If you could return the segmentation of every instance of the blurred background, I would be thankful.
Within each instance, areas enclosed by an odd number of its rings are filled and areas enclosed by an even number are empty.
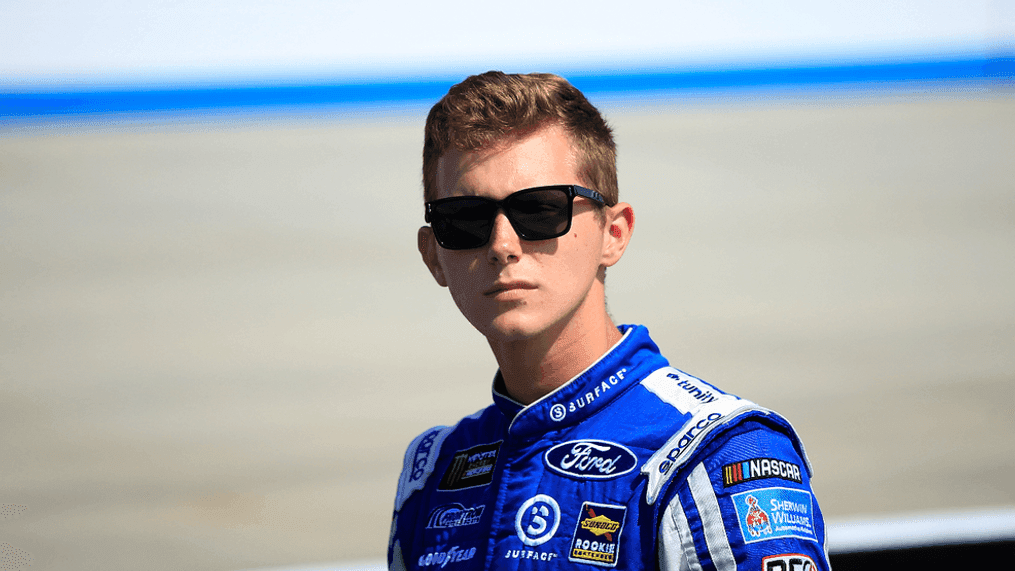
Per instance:
[[[4,569],[236,569],[381,561],[385,552],[393,493],[405,445],[419,432],[486,407],[495,365],[486,345],[419,261],[414,236],[422,222],[420,162],[424,113],[451,84],[486,69],[556,72],[570,79],[605,113],[618,140],[621,193],[638,215],[632,246],[608,280],[609,307],[617,323],[645,323],[673,365],[790,417],[807,445],[824,514],[832,522],[910,514],[1010,509],[1015,505],[1015,193],[1014,6],[1004,0],[926,1],[515,2],[508,6],[464,2],[184,1],[10,1],[0,7],[0,548]]]

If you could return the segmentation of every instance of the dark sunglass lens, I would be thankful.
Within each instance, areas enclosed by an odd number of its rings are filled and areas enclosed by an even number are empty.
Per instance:
[[[511,197],[505,206],[516,230],[522,238],[530,240],[546,239],[559,236],[566,232],[570,221],[570,200],[566,191],[559,189],[547,189],[519,193]]]
[[[496,212],[496,205],[489,201],[484,200],[463,198],[433,205],[431,209],[432,223],[433,230],[440,244],[444,247],[450,249],[466,249],[479,247],[486,243],[489,239],[492,227],[492,220]]]

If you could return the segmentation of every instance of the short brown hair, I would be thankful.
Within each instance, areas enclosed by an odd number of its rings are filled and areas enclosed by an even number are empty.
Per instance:
[[[552,74],[507,74],[497,71],[491,71],[478,75],[473,75],[452,87],[446,95],[432,107],[426,120],[423,154],[424,201],[437,199],[437,168],[439,159],[452,148],[466,152],[486,148],[514,135],[557,123],[568,133],[575,150],[581,182],[602,194],[608,205],[615,205],[619,199],[616,165],[616,149],[611,130],[598,110],[573,86],[563,78]]]

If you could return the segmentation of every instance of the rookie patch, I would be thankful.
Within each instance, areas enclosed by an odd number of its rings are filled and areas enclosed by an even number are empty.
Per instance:
[[[619,542],[623,527],[627,507],[586,502],[582,506],[569,552],[569,561],[590,564],[603,567],[616,567],[619,553]]]

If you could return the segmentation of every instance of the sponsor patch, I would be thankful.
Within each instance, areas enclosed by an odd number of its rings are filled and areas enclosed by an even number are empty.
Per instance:
[[[437,488],[440,491],[448,491],[466,489],[490,484],[492,480],[497,458],[502,441],[480,445],[464,450],[457,451]]]
[[[458,546],[454,546],[445,551],[437,551],[421,555],[418,560],[418,567],[429,567],[434,566],[442,568],[450,564],[471,560],[476,554],[477,550],[475,547],[469,548],[462,548]]]
[[[557,553],[540,551],[532,549],[510,549],[505,552],[504,559],[526,559],[545,562],[552,561],[559,555]]]
[[[551,470],[563,475],[585,479],[605,479],[617,477],[630,472],[636,467],[638,460],[634,453],[620,444],[599,440],[572,440],[552,447],[544,454],[544,461]]]
[[[742,483],[760,479],[771,478],[782,479],[802,484],[801,470],[799,465],[773,458],[756,458],[753,459],[726,465],[722,468],[724,487],[728,487]]]
[[[418,480],[426,474],[426,467],[430,457],[430,452],[433,446],[435,440],[440,433],[440,429],[435,429],[422,438],[415,452],[410,479],[410,483]]]
[[[551,419],[558,422],[563,420],[566,417],[567,413],[566,407],[563,405],[558,403],[553,405],[550,409],[550,413]]]
[[[762,560],[762,571],[815,571],[817,568],[812,559],[806,555],[798,554],[782,554],[764,557]]]
[[[532,547],[540,545],[550,540],[555,534],[559,526],[561,518],[559,505],[555,499],[547,495],[539,494],[527,500],[517,511],[515,521],[516,533],[523,544]]]
[[[683,426],[691,426],[679,439],[672,438],[667,444],[676,440],[673,446],[666,455],[666,459],[660,464],[658,469],[660,473],[666,474],[681,456],[704,431],[712,425],[723,418],[723,414],[718,412],[714,412],[706,415],[700,414],[695,416]]]
[[[707,404],[713,402],[717,399],[717,395],[713,393],[710,387],[698,379],[689,376],[683,377],[674,373],[668,373],[667,377],[678,381],[676,386],[681,390],[685,391],[689,397],[702,403]]]
[[[618,560],[620,536],[623,528],[627,507],[586,502],[582,506],[569,551],[569,561],[590,564],[603,567],[615,567]]]
[[[550,413],[551,419],[558,422],[563,420],[567,414],[572,414],[578,412],[586,406],[591,404],[597,399],[609,391],[624,379],[627,369],[625,368],[617,371],[612,375],[606,379],[601,381],[598,385],[588,386],[589,390],[572,401],[566,407],[561,404],[556,404],[551,407]]]
[[[477,524],[480,520],[486,506],[482,505],[467,508],[459,503],[451,504],[440,506],[431,511],[428,521],[427,529],[444,529],[467,526]]]
[[[814,529],[812,495],[807,491],[777,487],[752,490],[732,495],[743,537],[746,543],[789,537],[817,541]]]

